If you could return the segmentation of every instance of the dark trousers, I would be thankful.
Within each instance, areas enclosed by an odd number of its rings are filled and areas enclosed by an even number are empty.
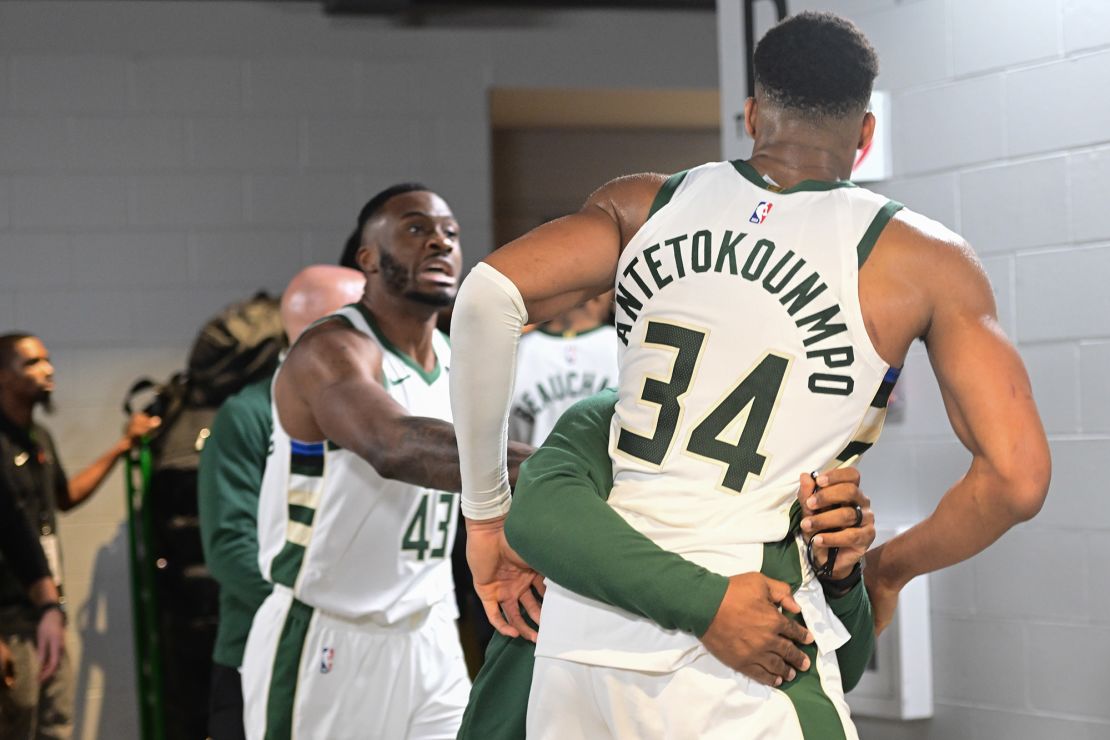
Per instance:
[[[213,663],[211,680],[208,733],[211,740],[246,740],[243,721],[243,702],[241,678],[238,669]]]

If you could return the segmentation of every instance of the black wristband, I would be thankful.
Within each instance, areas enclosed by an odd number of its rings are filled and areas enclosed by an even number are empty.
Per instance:
[[[38,606],[38,616],[40,620],[48,611],[57,610],[62,616],[64,623],[67,617],[65,607],[61,602],[55,601],[46,603]]]
[[[822,577],[818,577],[826,596],[830,598],[840,598],[848,594],[861,580],[863,571],[863,561],[859,560],[855,565],[852,570],[846,577],[836,580]]]

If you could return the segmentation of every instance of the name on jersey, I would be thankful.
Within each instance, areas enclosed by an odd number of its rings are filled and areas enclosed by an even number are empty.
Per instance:
[[[553,374],[521,393],[514,405],[512,413],[527,419],[534,419],[547,407],[555,403],[568,400],[575,400],[589,397],[612,385],[608,377],[601,376],[593,372],[568,371],[564,373]]]
[[[727,230],[721,236],[704,229],[690,234],[682,234],[648,246],[630,260],[617,281],[615,299],[617,312],[616,329],[622,344],[628,346],[628,335],[646,303],[670,284],[694,274],[713,272],[737,277],[773,296],[803,333],[807,359],[822,361],[822,369],[809,375],[809,389],[816,394],[850,395],[855,383],[850,375],[826,371],[850,367],[854,362],[853,348],[839,335],[847,333],[846,324],[836,321],[841,312],[839,304],[825,294],[827,287],[816,270],[808,267],[805,259],[767,239],[749,240],[747,233]]]

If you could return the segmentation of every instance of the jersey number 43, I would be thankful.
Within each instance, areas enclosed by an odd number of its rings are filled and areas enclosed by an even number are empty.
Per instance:
[[[415,551],[417,560],[445,557],[450,533],[454,523],[457,494],[444,492],[425,491],[421,497],[414,515],[405,531],[402,542],[402,551]]]

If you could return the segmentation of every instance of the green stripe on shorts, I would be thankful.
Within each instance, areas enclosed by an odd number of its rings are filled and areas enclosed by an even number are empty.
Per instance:
[[[799,646],[810,659],[811,666],[808,671],[798,673],[793,681],[785,682],[778,687],[793,703],[805,740],[845,740],[846,736],[840,716],[823,689],[817,667],[817,650],[815,644]],[[800,506],[796,501],[790,510],[790,526],[786,537],[779,542],[765,544],[761,572],[765,576],[788,583],[794,591],[800,587],[802,579],[801,555],[795,539],[800,525],[801,513]],[[784,612],[792,619],[804,625],[803,617]]]
[[[293,716],[299,669],[305,641],[314,608],[296,599],[292,599],[276,650],[267,700],[265,740],[291,740]]]

